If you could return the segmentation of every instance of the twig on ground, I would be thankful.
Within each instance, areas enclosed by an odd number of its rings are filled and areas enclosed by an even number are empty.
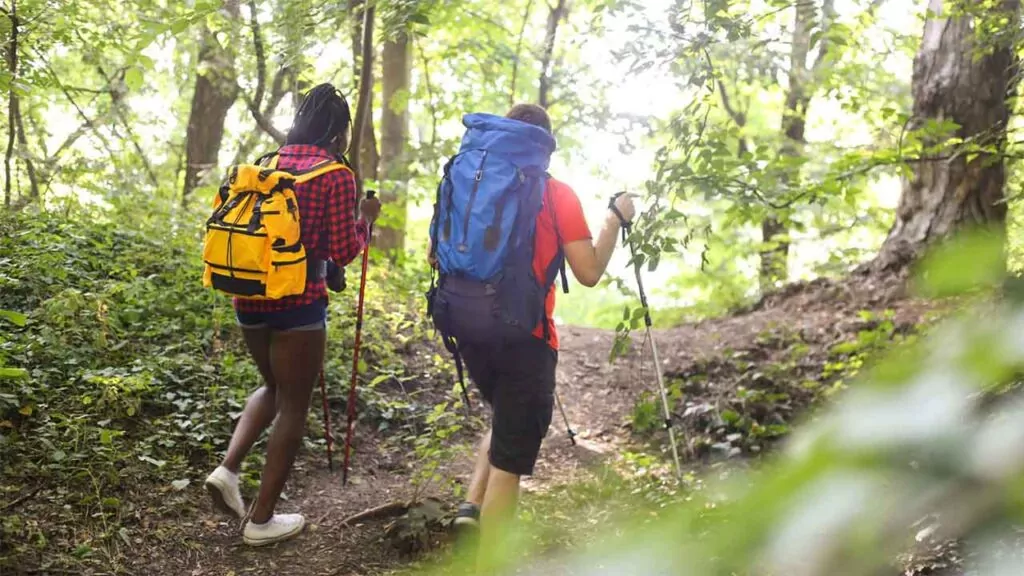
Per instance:
[[[13,508],[30,499],[36,495],[41,489],[40,486],[36,488],[8,503],[0,507],[0,512],[5,512]]]
[[[396,516],[409,510],[415,504],[412,502],[392,502],[387,504],[363,511],[342,520],[342,525],[366,520]]]

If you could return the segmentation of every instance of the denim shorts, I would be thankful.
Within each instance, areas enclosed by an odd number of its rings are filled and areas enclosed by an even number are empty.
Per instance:
[[[261,329],[268,328],[275,331],[313,331],[326,329],[327,304],[326,300],[319,300],[313,303],[285,310],[268,312],[250,312],[236,311],[236,317],[239,324],[243,329]]]

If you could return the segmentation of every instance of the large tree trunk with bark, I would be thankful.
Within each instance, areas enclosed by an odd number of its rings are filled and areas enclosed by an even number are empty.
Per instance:
[[[963,228],[981,227],[1004,232],[1007,212],[1004,193],[1006,178],[1005,164],[1000,154],[1006,142],[1006,129],[1009,116],[1008,97],[1014,89],[1018,64],[1008,39],[997,45],[979,46],[972,32],[979,26],[971,16],[949,15],[950,5],[942,0],[931,0],[921,46],[915,59],[912,86],[914,102],[910,129],[918,128],[930,121],[953,121],[960,127],[950,136],[993,148],[996,153],[972,155],[943,150],[930,157],[915,159],[910,176],[904,176],[902,193],[895,221],[872,266],[876,270],[898,270],[917,259],[930,244],[947,238]],[[1010,17],[1007,29],[1015,29],[1020,20],[1020,0],[1001,0],[997,9]],[[1001,16],[989,11],[980,17],[996,18]],[[928,144],[941,144],[944,137]]]
[[[239,88],[237,83],[233,50],[221,44],[210,30],[204,27],[197,62],[197,75],[187,130],[185,176],[182,197],[183,206],[187,205],[193,191],[199,184],[203,176],[216,169],[223,136],[226,116],[238,97]],[[229,18],[236,19],[240,17],[239,0],[225,0],[222,9]]]
[[[389,205],[389,212],[398,215],[392,226],[381,227],[377,241],[379,247],[385,250],[404,251],[408,173],[409,97],[412,63],[411,41],[406,33],[400,33],[396,38],[385,43],[383,49],[382,105],[381,172],[381,200]]]
[[[373,72],[375,51],[372,42],[376,9],[373,3],[368,5],[362,0],[349,0],[350,13],[353,21],[352,38],[354,70],[354,85],[358,89],[353,130],[353,140],[350,149],[350,159],[358,175],[357,180],[367,179],[378,180],[380,160],[373,121],[374,77]],[[359,134],[354,133],[359,128]]]

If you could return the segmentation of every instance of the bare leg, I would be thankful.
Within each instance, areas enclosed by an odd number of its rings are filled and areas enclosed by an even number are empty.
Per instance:
[[[480,545],[478,560],[478,567],[486,573],[486,569],[490,564],[489,555],[500,549],[500,545],[504,540],[511,521],[514,517],[518,501],[520,476],[498,469],[491,465],[481,515]]]
[[[267,328],[243,329],[242,333],[250,353],[264,381],[264,385],[250,395],[231,439],[227,453],[221,464],[236,475],[239,471],[242,463],[255,443],[266,428],[272,423],[276,413],[276,385],[270,366],[271,331]]]
[[[465,500],[478,506],[482,506],[484,502],[489,477],[490,467],[489,458],[488,454],[490,446],[492,432],[489,430],[483,437],[479,445],[474,471],[469,486]]]
[[[270,356],[272,372],[278,387],[277,400],[278,415],[268,443],[266,464],[263,472],[259,494],[251,516],[251,522],[262,525],[272,517],[278,499],[282,491],[301,443],[313,388],[321,370],[325,352],[326,330],[277,332],[272,343]]]

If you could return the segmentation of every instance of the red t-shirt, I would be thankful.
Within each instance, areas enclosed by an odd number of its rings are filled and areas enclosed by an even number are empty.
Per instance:
[[[536,228],[534,258],[534,273],[538,279],[543,279],[547,269],[556,255],[560,246],[573,242],[592,239],[592,235],[586,220],[580,200],[571,187],[551,177],[548,183],[544,198],[544,206],[537,219]],[[549,326],[549,345],[557,351],[559,342],[554,320],[555,298],[556,290],[561,289],[560,277],[555,282],[548,293],[545,304]],[[543,326],[539,324],[533,334],[539,338],[543,338]]]

